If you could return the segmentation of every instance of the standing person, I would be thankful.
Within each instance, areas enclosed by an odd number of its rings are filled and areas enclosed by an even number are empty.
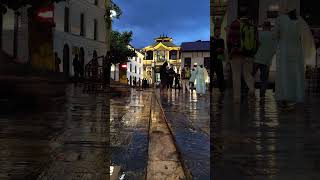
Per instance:
[[[166,62],[164,62],[162,66],[160,68],[160,80],[161,80],[160,84],[161,82],[160,87],[160,92],[163,93],[166,89],[167,91],[168,78],[168,74],[167,69],[168,63]]]
[[[173,87],[174,78],[176,73],[175,72],[173,69],[173,67],[169,67],[171,68],[168,70],[169,75],[168,88],[172,89]]]
[[[286,10],[284,14],[282,14],[277,18],[275,27],[274,34],[279,45],[279,50],[277,54],[276,84],[276,100],[283,105],[290,103],[304,102],[305,94],[305,72],[304,64],[306,59],[313,56],[314,46],[314,42],[310,40],[312,36],[309,27],[303,19],[297,15],[296,9],[292,8]]]
[[[217,76],[218,87],[219,89],[221,94],[223,94],[225,89],[224,77],[223,64],[224,63],[222,63],[225,58],[224,53],[225,49],[224,40],[220,37],[221,35],[221,33],[219,29],[216,29],[215,32],[214,37],[212,42],[211,47],[213,53],[212,58],[211,68],[212,72],[210,78],[210,91],[214,90],[213,89],[213,78],[214,72]]]
[[[186,66],[182,69],[181,74],[182,88],[182,92],[185,93],[187,89],[187,91],[188,93],[190,88],[189,84],[189,80],[191,75],[191,73],[187,65],[184,65]]]
[[[244,17],[240,20],[239,18],[232,22],[228,29],[227,45],[228,47],[229,59],[231,62],[232,73],[233,85],[233,94],[234,102],[239,103],[241,99],[241,75],[243,74],[246,83],[249,89],[249,95],[253,97],[254,95],[254,79],[252,75],[253,63],[253,56],[254,56],[257,43],[257,38],[253,36],[255,36],[256,32],[256,28],[250,23],[248,18]]]
[[[190,82],[190,88],[192,92],[193,92],[195,85],[194,87],[195,83],[196,75],[196,69],[195,71],[196,66],[195,65],[190,74],[189,84]]]
[[[175,74],[175,89],[176,91],[177,87],[180,92],[180,75],[179,74]]]
[[[60,67],[59,67],[61,63],[61,60],[58,56],[57,52],[53,53],[55,54],[55,72],[60,72]]]
[[[255,55],[254,62],[253,75],[254,77],[259,69],[260,73],[260,79],[261,83],[260,88],[260,97],[263,98],[265,97],[265,93],[268,86],[268,81],[270,65],[271,65],[273,56],[275,53],[276,43],[273,37],[273,34],[271,30],[271,23],[269,22],[264,22],[263,26],[263,30],[259,33],[259,46],[260,44],[257,54]]]
[[[79,62],[78,54],[75,54],[75,56],[73,60],[74,74],[74,78],[75,86],[77,86],[77,84],[79,81],[80,74],[81,72],[81,68],[80,70],[81,66],[80,61]]]
[[[204,67],[202,66],[204,65],[199,65],[201,66],[197,67],[196,72],[196,90],[197,94],[199,94],[201,96],[205,94],[206,92],[206,75],[205,71],[206,71]]]

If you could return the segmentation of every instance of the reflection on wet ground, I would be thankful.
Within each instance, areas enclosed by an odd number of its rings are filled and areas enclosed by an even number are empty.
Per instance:
[[[149,131],[150,136],[148,153],[149,155],[147,173],[147,180],[182,180],[186,179],[183,170],[180,160],[179,160],[177,151],[173,140],[168,127],[166,123],[163,111],[162,111],[159,103],[154,96],[152,103],[151,117],[150,128],[150,133]]]
[[[190,179],[197,179],[201,180],[210,179],[210,143],[209,132],[210,124],[209,109],[210,101],[209,94],[200,97],[196,93],[182,94],[182,92],[174,91],[169,92],[167,96],[159,96],[168,124],[172,132],[185,172],[186,176]]]
[[[105,179],[109,178],[109,165],[107,161],[108,126],[107,125],[108,120],[107,113],[106,95],[99,96],[82,94],[82,88],[74,88],[71,84],[66,90],[67,95],[54,103],[50,102],[50,108],[42,108],[40,112],[17,112],[0,116],[0,125],[1,129],[0,138],[0,173],[0,179],[55,179],[59,180],[68,179]]]
[[[264,103],[258,99],[251,101],[244,101],[240,104],[232,104],[231,92],[227,92],[224,97],[215,91],[212,96],[211,103],[212,132],[213,148],[213,159],[214,179],[235,180],[263,180],[267,179],[284,180],[288,179],[293,180],[297,179],[312,180],[320,179],[320,123],[319,112],[320,98],[313,96],[307,98],[307,102],[291,108],[281,108],[277,106],[272,91],[268,92]]]
[[[149,125],[151,109],[152,91],[136,91],[135,89],[131,89],[131,93],[117,97],[111,98],[110,105],[110,139],[112,155],[111,160],[111,165],[115,167],[119,167],[120,171],[119,176],[125,179],[145,179],[148,159],[149,129]]]

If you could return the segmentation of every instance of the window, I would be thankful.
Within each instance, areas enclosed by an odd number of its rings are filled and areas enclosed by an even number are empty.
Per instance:
[[[153,60],[153,51],[147,51],[146,58],[146,60]]]
[[[135,73],[137,73],[137,67],[135,65]]]
[[[169,59],[174,60],[176,60],[177,59],[177,55],[178,51],[174,50],[173,50],[169,52]]]
[[[210,57],[204,57],[204,67],[208,69],[210,69]]]
[[[69,8],[67,7],[65,7],[65,11],[64,22],[64,30],[65,32],[69,32]]]
[[[84,30],[85,26],[84,23],[84,15],[85,14],[81,13],[80,18],[80,36],[84,36],[85,34]]]
[[[191,58],[185,58],[184,61],[184,66],[186,66],[190,68],[191,68]]]
[[[96,19],[94,19],[94,40],[97,40],[97,32],[98,34],[97,30],[98,31],[97,27],[98,29],[98,24]]]
[[[98,5],[98,0],[94,0],[94,5],[98,6],[96,5]]]
[[[130,64],[130,71],[128,72],[132,72],[132,64]]]

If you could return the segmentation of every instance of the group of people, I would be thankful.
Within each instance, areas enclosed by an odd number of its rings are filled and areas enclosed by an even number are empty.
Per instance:
[[[216,29],[212,43],[213,59],[212,68],[217,77],[218,86],[221,93],[225,90],[223,67],[222,63],[226,58],[230,62],[232,71],[232,78],[233,98],[235,102],[240,102],[241,96],[241,81],[245,82],[249,90],[248,95],[255,98],[255,77],[257,72],[260,71],[260,96],[263,101],[268,85],[269,70],[274,56],[276,57],[276,67],[275,94],[276,100],[281,104],[295,103],[304,101],[305,83],[305,62],[309,58],[315,57],[315,47],[311,32],[305,21],[297,15],[296,9],[287,9],[281,13],[277,19],[273,30],[270,22],[265,21],[262,27],[262,31],[258,32],[257,27],[248,16],[239,17],[234,21],[225,29],[227,33],[227,50],[225,47],[225,42],[220,36],[220,30]]]
[[[173,69],[173,67],[170,68],[168,63],[164,62],[160,69],[160,78],[161,82],[160,86],[161,92],[162,94],[167,92],[168,89],[172,89],[173,87],[173,81],[175,78],[175,88],[178,88],[180,91],[180,84],[182,84],[182,92],[184,95],[187,91],[187,95],[190,91],[192,92],[195,88],[197,93],[201,96],[205,94],[206,92],[206,83],[208,79],[208,73],[205,67],[202,66],[204,65],[197,66],[196,64],[191,71],[187,65],[181,70],[181,74],[177,74]]]

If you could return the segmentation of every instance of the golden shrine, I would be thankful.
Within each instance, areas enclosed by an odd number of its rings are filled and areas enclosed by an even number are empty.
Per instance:
[[[176,73],[180,74],[181,68],[181,59],[180,46],[175,45],[172,38],[162,35],[161,36],[155,39],[155,43],[142,49],[142,50],[145,54],[145,57],[143,62],[144,70],[144,77],[152,83],[161,81],[160,80],[160,69],[161,65],[165,62],[168,62],[169,66],[174,68],[172,69],[174,69]]]

